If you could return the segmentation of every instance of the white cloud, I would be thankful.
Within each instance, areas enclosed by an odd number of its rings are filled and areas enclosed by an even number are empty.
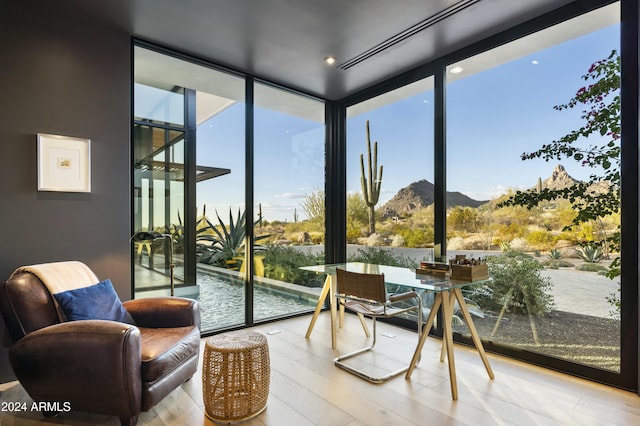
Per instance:
[[[277,194],[276,193],[275,198],[284,199],[301,199],[305,197],[305,195],[303,194],[287,193],[283,193],[281,194]]]

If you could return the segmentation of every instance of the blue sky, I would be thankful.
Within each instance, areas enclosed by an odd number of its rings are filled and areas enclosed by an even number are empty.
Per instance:
[[[535,185],[539,177],[546,179],[558,163],[541,160],[520,160],[520,153],[532,151],[566,134],[580,125],[580,110],[556,111],[552,106],[567,102],[584,83],[581,77],[594,61],[607,57],[619,44],[619,26],[615,25],[451,83],[447,87],[447,190],[461,192],[475,199],[490,199],[503,193],[510,188],[527,188]],[[294,208],[300,218],[304,218],[301,205],[304,195],[324,186],[324,127],[318,123],[256,107],[255,124],[255,169],[256,205],[261,202],[265,219],[293,221]],[[372,140],[378,140],[378,162],[384,166],[380,207],[400,189],[417,180],[426,179],[433,182],[433,92],[426,92],[349,119],[347,131],[347,188],[349,192],[360,192],[359,153],[366,153],[365,121],[370,120]],[[198,164],[232,169],[232,173],[198,185],[198,209],[205,203],[210,218],[216,208],[226,220],[230,205],[235,214],[244,201],[244,105],[236,104],[201,126],[198,131]],[[585,180],[592,171],[565,159],[562,164],[571,176]]]

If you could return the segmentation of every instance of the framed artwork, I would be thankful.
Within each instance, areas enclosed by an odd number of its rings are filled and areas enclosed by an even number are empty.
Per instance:
[[[38,191],[73,192],[91,192],[91,173],[90,140],[86,139],[48,134],[37,134],[38,175]]]

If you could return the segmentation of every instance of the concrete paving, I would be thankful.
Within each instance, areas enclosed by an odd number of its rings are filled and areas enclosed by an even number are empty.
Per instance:
[[[556,306],[556,310],[581,314],[608,318],[614,307],[605,299],[612,294],[618,295],[619,278],[612,280],[596,273],[580,271],[573,268],[561,268],[556,270],[548,269],[544,271],[543,275],[550,277],[553,284],[552,292]]]

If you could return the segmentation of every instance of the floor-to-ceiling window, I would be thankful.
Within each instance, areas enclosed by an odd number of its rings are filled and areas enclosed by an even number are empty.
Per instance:
[[[244,234],[227,238],[229,228],[244,232],[243,219],[245,185],[245,111],[244,78],[233,74],[190,62],[144,46],[135,46],[134,51],[135,74],[134,95],[134,197],[133,232],[156,232],[145,240],[136,239],[133,247],[135,296],[142,297],[166,293],[172,281],[175,293],[200,299],[203,330],[227,327],[244,323],[245,283],[234,265],[244,246]]]
[[[621,299],[620,237],[633,245],[633,238],[620,227],[625,216],[620,203],[620,32],[620,10],[617,2],[585,14],[578,7],[548,16],[478,43],[385,83],[400,88],[383,94],[374,87],[347,98],[347,197],[372,189],[379,197],[373,210],[362,207],[360,215],[347,205],[346,239],[349,259],[399,263],[387,253],[407,253],[408,247],[389,252],[395,237],[388,229],[389,223],[416,223],[410,215],[385,216],[390,206],[418,206],[422,197],[412,189],[417,169],[435,184],[436,199],[444,194],[444,207],[435,205],[430,250],[421,252],[417,260],[443,254],[447,261],[459,256],[488,262],[493,281],[465,291],[486,346],[492,350],[612,384],[630,383],[620,374],[634,369],[624,362],[624,326],[619,319],[626,303]],[[401,95],[388,102],[378,101],[410,86],[418,74],[436,76],[433,117],[433,154],[421,148],[408,148],[409,136],[396,143],[395,136],[424,123],[424,117],[406,116]],[[394,164],[384,146],[387,139],[394,140],[392,151],[402,153],[404,167],[390,177],[407,177],[406,187],[389,188],[388,164]],[[471,343],[462,319],[456,326],[456,341]],[[368,256],[353,257],[354,251]],[[368,121],[371,147],[367,138]],[[359,219],[359,230],[352,226]],[[390,127],[394,135],[384,134]]]
[[[299,267],[324,262],[324,227],[325,219],[324,196],[325,148],[324,102],[262,83],[255,83],[254,132],[254,275],[254,319],[257,321],[304,311],[314,307],[321,278],[302,271]]]
[[[434,104],[433,77],[429,77],[356,104],[347,108],[347,169],[346,238],[348,246],[348,256],[350,260],[368,260],[380,263],[414,266],[423,259],[434,259],[434,208],[433,204],[434,128],[433,124]]]
[[[196,94],[195,146],[196,180],[195,186],[197,210],[195,220],[196,275],[201,307],[202,330],[207,331],[245,324],[246,281],[239,274],[245,247],[245,185],[246,181],[245,78],[220,71],[199,67],[202,71],[198,76],[198,90]]]
[[[422,260],[433,261],[440,249],[434,245],[434,77],[428,77],[400,88],[351,105],[347,108],[346,189],[346,228],[347,260],[404,267],[415,269]],[[425,309],[429,308],[432,302],[430,298],[424,298]]]
[[[486,259],[494,282],[467,291],[467,296],[478,308],[475,322],[483,339],[594,368],[615,372],[620,370],[619,277],[610,269],[620,255],[619,246],[613,241],[620,225],[619,198],[608,195],[619,193],[619,125],[619,116],[613,119],[613,132],[588,130],[600,121],[604,105],[619,104],[619,89],[594,96],[594,104],[583,103],[594,85],[610,84],[603,81],[609,70],[597,76],[599,63],[611,68],[611,75],[620,75],[616,62],[620,36],[619,6],[614,4],[488,51],[451,64],[447,68],[447,190],[464,194],[479,202],[474,206],[449,208],[447,219],[448,254]],[[597,210],[596,216],[581,218],[596,198],[606,196],[607,209]]]
[[[186,94],[184,88],[174,85],[171,81],[150,78],[147,68],[158,58],[155,53],[136,46],[136,80],[134,88],[133,159],[133,233],[148,232],[141,237],[133,237],[133,253],[135,261],[135,274],[136,292],[152,292],[169,290],[171,283],[171,260],[172,240],[171,233],[185,212],[185,152],[186,126],[184,108]]]
[[[132,254],[134,261],[135,297],[172,294],[197,298],[200,302],[203,333],[310,310],[315,306],[321,279],[311,273],[303,273],[298,267],[323,261],[324,257],[323,218],[313,217],[308,207],[316,189],[324,187],[324,102],[259,83],[252,84],[250,91],[255,103],[247,104],[246,82],[243,76],[174,56],[145,44],[134,47],[135,64],[133,145],[134,195]],[[255,199],[254,218],[247,214],[247,195]],[[248,123],[247,111],[254,111],[255,117]],[[253,268],[254,275],[245,273]]]

